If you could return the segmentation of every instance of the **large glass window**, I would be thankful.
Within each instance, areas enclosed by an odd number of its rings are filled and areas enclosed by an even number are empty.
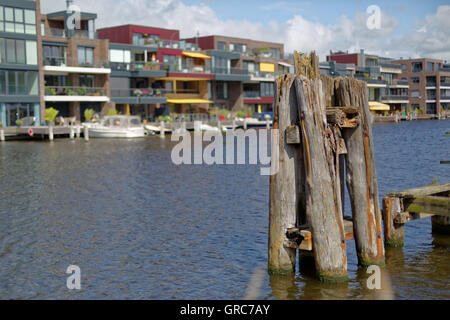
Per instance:
[[[0,93],[7,95],[38,95],[38,72],[32,71],[0,71]]]
[[[30,41],[0,38],[0,62],[3,63],[20,64],[24,64],[37,65],[37,45],[36,41]]]
[[[79,77],[79,81],[80,87],[84,87],[83,86],[92,88],[93,86],[94,88],[94,76],[92,75],[80,75]]]
[[[217,99],[228,99],[228,87],[226,82],[223,82],[220,81],[216,82],[216,91]]]
[[[0,6],[0,31],[15,33],[36,34],[36,15],[35,10],[30,10],[17,8],[13,8]]]
[[[94,63],[94,48],[90,47],[86,47],[80,46],[78,48],[78,61],[80,65],[88,65],[92,66]]]

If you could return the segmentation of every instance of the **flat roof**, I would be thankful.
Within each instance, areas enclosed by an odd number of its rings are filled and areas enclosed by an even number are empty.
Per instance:
[[[48,19],[54,19],[63,18],[63,19],[68,15],[67,11],[59,11],[57,12],[49,13],[45,15],[47,18]],[[89,20],[96,19],[97,19],[97,14],[95,13],[82,12],[80,13],[81,19]]]

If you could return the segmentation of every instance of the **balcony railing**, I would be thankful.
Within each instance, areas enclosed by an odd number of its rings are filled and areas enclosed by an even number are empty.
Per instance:
[[[426,87],[436,87],[436,82],[428,81],[426,83]]]
[[[446,81],[440,83],[441,88],[442,87],[445,86],[446,87],[450,87],[450,80],[446,80]]]
[[[278,72],[269,72],[253,71],[249,71],[249,74],[255,77],[260,78],[274,78],[278,75],[282,73]]]
[[[142,62],[122,63],[110,62],[110,66],[112,70],[117,71],[155,71],[164,70],[164,65],[160,63],[152,62]]]
[[[85,86],[80,87],[68,86],[45,86],[45,95],[48,96],[106,96],[106,89],[104,88],[85,87]]]
[[[382,98],[383,101],[392,100],[394,101],[409,100],[409,99],[408,95],[383,95]]]
[[[197,89],[181,89],[177,88],[176,90],[170,89],[165,89],[165,92],[168,94],[188,94],[199,95],[200,93],[201,92]]]
[[[441,96],[440,99],[441,100],[450,100],[450,95],[443,95],[445,96]]]
[[[235,68],[222,68],[217,67],[213,68],[213,73],[220,74],[232,74],[241,75],[245,75],[249,74],[248,70],[241,69]]]
[[[190,66],[184,65],[180,67],[179,65],[174,64],[172,65],[166,65],[165,64],[164,69],[169,72],[188,73],[206,74],[210,74],[212,69],[208,66],[204,66],[196,65]]]
[[[166,91],[165,89],[157,88],[131,88],[129,89],[111,89],[111,96],[114,97],[162,97],[165,95]]]
[[[243,96],[244,94],[244,98],[257,98],[261,97],[261,95],[260,91],[244,91]]]
[[[51,28],[47,29],[46,28],[46,32],[44,36],[48,36],[62,38],[66,38],[85,39],[89,39],[93,40],[98,39],[97,32],[90,31],[86,30],[73,30],[68,33],[67,33],[65,29]]]
[[[102,68],[109,68],[109,63],[108,61],[100,60],[96,60],[89,62],[83,61],[79,61],[78,59],[62,57],[55,57],[49,56],[45,57],[45,55],[43,59],[44,61],[44,65],[47,66],[59,66],[64,67],[62,66],[73,67],[79,67]]]
[[[450,67],[443,67],[438,69],[440,70],[438,71],[445,72],[450,72]]]
[[[396,69],[401,70],[402,66],[398,64],[388,63],[381,63],[380,66],[386,68]]]

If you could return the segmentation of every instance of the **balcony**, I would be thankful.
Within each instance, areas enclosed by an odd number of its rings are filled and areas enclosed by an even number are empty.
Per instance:
[[[435,82],[431,81],[427,81],[426,83],[426,87],[434,87],[435,89],[436,85],[436,82],[434,81]]]
[[[382,100],[383,102],[394,103],[400,103],[405,102],[405,103],[409,102],[409,98],[408,95],[384,95],[382,96]]]
[[[47,56],[43,58],[44,62],[44,71],[51,72],[74,73],[82,73],[103,74],[107,74],[111,73],[111,69],[109,69],[109,61],[95,60],[91,62],[84,62],[77,59],[72,58]]]
[[[260,98],[261,96],[261,95],[260,91],[244,91],[243,95],[245,99],[246,98]]]
[[[54,102],[108,102],[109,100],[106,94],[107,91],[106,88],[83,87],[65,86],[46,86],[44,100]]]
[[[65,29],[51,28],[47,29],[45,35],[42,36],[47,37],[68,38],[81,39],[87,39],[94,40],[98,39],[97,32],[90,31],[86,30],[73,30],[68,33],[67,33]]]
[[[443,72],[450,72],[450,67],[442,67],[438,69],[440,70],[438,71]]]
[[[213,72],[215,75],[216,80],[223,81],[250,81],[250,76],[247,70],[236,68],[223,68],[215,67],[217,68],[213,68]]]
[[[165,95],[167,90],[159,88],[130,88],[128,89],[111,89],[111,99],[115,102],[121,104],[132,103],[141,104],[145,104],[164,103],[168,100]]]
[[[203,65],[183,65],[181,66],[177,64],[174,64],[170,65],[165,65],[164,68],[167,72],[177,73],[194,74],[204,74],[211,75],[211,69],[209,66]]]

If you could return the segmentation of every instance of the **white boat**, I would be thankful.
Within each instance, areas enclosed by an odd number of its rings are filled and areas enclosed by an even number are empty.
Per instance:
[[[89,137],[96,138],[136,138],[145,137],[145,130],[143,125],[139,116],[116,115],[112,116],[106,116],[101,119],[100,123],[92,124],[87,125],[89,134]]]

